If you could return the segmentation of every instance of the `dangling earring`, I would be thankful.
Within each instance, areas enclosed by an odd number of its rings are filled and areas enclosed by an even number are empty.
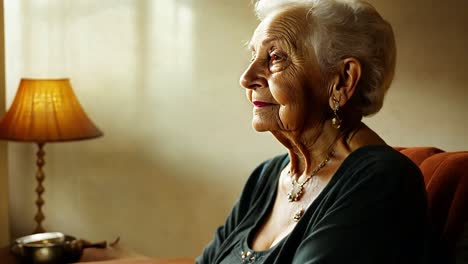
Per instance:
[[[339,117],[338,115],[339,105],[339,99],[336,99],[333,95],[332,101],[333,99],[334,106],[333,110],[334,114],[334,117],[332,119],[332,125],[335,129],[339,129],[341,126],[342,121]]]

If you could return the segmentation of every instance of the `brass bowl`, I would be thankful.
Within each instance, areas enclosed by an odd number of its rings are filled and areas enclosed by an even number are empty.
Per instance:
[[[23,264],[63,264],[78,261],[81,256],[82,250],[77,250],[69,245],[77,239],[59,232],[49,232],[47,233],[40,233],[26,236],[16,239],[11,248],[12,253],[16,256],[19,262]]]

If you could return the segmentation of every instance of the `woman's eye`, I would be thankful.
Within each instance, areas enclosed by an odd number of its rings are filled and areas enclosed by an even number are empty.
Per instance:
[[[276,54],[272,54],[271,57],[272,60],[275,61],[281,61],[282,59],[282,57]]]
[[[288,54],[283,51],[276,49],[275,49],[268,53],[268,61],[269,67],[271,72],[277,72],[281,71],[285,69],[289,66]]]
[[[270,54],[270,61],[273,63],[277,62],[281,62],[285,60],[286,56],[278,52],[273,52],[271,53]]]

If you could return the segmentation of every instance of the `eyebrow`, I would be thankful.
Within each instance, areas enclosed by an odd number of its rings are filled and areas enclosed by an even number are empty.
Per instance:
[[[280,39],[277,37],[270,37],[265,39],[264,39],[261,44],[263,46],[270,42]],[[250,40],[248,44],[248,49],[253,50],[254,50],[254,46]]]

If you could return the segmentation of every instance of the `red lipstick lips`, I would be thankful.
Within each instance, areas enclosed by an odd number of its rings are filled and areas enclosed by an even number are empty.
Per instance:
[[[269,106],[274,104],[270,103],[259,101],[253,101],[254,106],[259,107],[264,107]]]

